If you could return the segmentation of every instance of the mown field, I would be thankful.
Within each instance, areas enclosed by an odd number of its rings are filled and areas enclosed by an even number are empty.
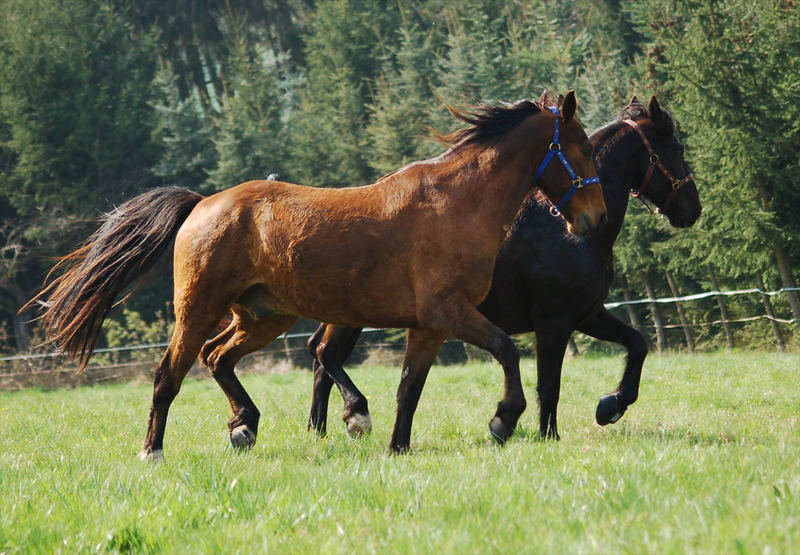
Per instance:
[[[305,429],[312,376],[303,371],[247,376],[242,380],[263,413],[258,443],[250,453],[238,454],[228,447],[226,424],[229,409],[222,393],[212,381],[188,381],[172,408],[165,444],[166,465],[153,466],[134,460],[142,441],[151,392],[149,383],[90,387],[66,391],[24,391],[0,395],[0,553],[152,552],[263,553],[799,553],[800,541],[800,356],[743,352],[714,354],[651,356],[646,363],[640,399],[615,426],[600,429],[593,420],[597,398],[613,389],[621,373],[621,357],[581,357],[566,361],[559,414],[560,443],[537,440],[534,360],[522,361],[529,406],[516,436],[502,449],[488,439],[487,424],[501,395],[502,371],[492,362],[433,368],[417,412],[410,456],[389,456],[386,447],[393,422],[397,367],[355,368],[351,374],[370,400],[375,431],[361,441],[348,438],[340,419],[341,402],[337,392],[332,398],[328,438],[318,439]]]

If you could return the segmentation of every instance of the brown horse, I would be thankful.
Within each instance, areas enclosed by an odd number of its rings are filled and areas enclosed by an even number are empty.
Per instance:
[[[173,239],[175,330],[155,374],[153,399],[141,459],[157,460],[163,457],[163,440],[169,407],[198,354],[227,396],[233,413],[228,429],[234,448],[249,448],[255,443],[260,414],[234,373],[236,361],[280,336],[301,316],[344,326],[409,327],[407,348],[398,395],[398,412],[390,447],[396,452],[408,450],[412,418],[429,369],[444,339],[450,335],[490,351],[503,366],[507,383],[493,429],[499,436],[510,434],[525,406],[519,374],[519,355],[510,338],[475,309],[489,290],[496,253],[527,193],[536,183],[554,203],[571,194],[561,210],[572,232],[585,236],[598,230],[606,219],[601,187],[569,179],[568,173],[595,177],[591,145],[575,114],[577,105],[573,91],[560,100],[560,110],[528,101],[453,114],[470,126],[445,137],[452,146],[436,159],[412,163],[366,187],[320,190],[276,181],[250,181],[208,197],[176,188],[156,189],[134,198],[106,216],[103,225],[82,247],[62,259],[70,268],[46,287],[37,299],[48,297],[43,321],[57,346],[86,365],[106,315],[121,292],[154,265]],[[230,325],[209,342],[205,342],[228,311],[233,313]],[[542,164],[557,152],[562,163]],[[554,128],[560,131],[560,140],[554,140]]]

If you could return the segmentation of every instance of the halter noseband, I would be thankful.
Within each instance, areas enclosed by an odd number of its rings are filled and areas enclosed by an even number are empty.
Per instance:
[[[641,126],[631,119],[627,119],[623,122],[636,131],[640,137],[649,155],[649,165],[642,183],[637,192],[632,192],[632,196],[642,202],[651,213],[661,214],[667,210],[676,196],[679,189],[693,180],[691,174],[687,174],[683,179],[676,179],[669,170],[664,166],[659,157],[654,151]],[[667,199],[662,208],[656,207],[655,213],[641,196],[650,182],[655,168],[658,168],[671,184],[672,189]]]
[[[560,215],[563,208],[569,201],[576,191],[588,185],[601,183],[599,177],[581,178],[574,170],[561,149],[559,119],[561,115],[559,109],[554,106],[550,106],[549,109],[555,116],[553,138],[548,151],[538,169],[535,180],[538,182],[541,176],[554,157],[558,158],[567,172],[572,181],[572,185],[563,198],[555,205],[548,199],[551,213],[555,216]]]

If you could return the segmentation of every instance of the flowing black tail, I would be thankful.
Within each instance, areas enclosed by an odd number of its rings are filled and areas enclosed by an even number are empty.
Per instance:
[[[22,310],[40,305],[47,308],[42,317],[49,339],[61,351],[78,360],[82,370],[87,365],[104,321],[120,293],[150,270],[172,242],[180,226],[203,196],[187,190],[174,187],[165,187],[151,190],[126,202],[103,217],[101,227],[78,249],[60,259],[48,276],[66,266],[66,272],[54,279],[36,296]],[[129,292],[120,302],[131,296]]]

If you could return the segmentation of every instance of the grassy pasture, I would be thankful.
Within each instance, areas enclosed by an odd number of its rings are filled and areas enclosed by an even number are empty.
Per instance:
[[[524,381],[530,405],[514,438],[501,449],[488,440],[487,424],[501,393],[502,371],[492,362],[433,368],[416,414],[411,455],[388,456],[386,447],[393,422],[398,368],[354,368],[353,378],[369,396],[375,431],[359,441],[348,438],[341,422],[339,393],[332,395],[328,438],[317,439],[305,429],[312,377],[305,371],[247,376],[242,380],[263,413],[258,444],[250,453],[237,454],[228,447],[226,424],[229,409],[222,393],[212,381],[188,381],[173,406],[165,442],[166,465],[145,465],[134,459],[142,440],[152,387],[146,384],[85,387],[69,391],[22,391],[0,395],[0,553],[111,552],[309,553],[397,552],[433,553],[799,553],[800,544],[800,356],[741,352],[712,354],[651,356],[646,363],[640,399],[616,425],[601,429],[592,421],[597,398],[613,389],[621,373],[621,357],[578,357],[565,364],[559,415],[560,442],[542,442],[536,438],[535,362],[523,360]]]

